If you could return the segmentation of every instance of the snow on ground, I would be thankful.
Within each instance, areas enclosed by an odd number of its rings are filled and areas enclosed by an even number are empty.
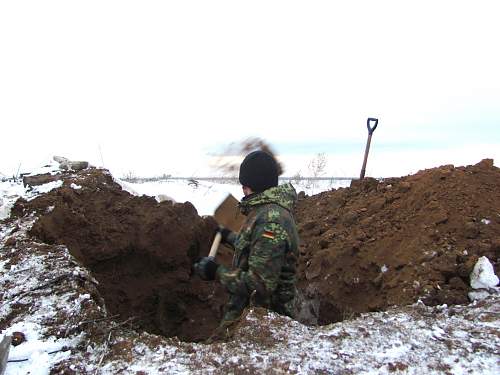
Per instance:
[[[232,194],[239,201],[243,196],[241,184],[235,183],[226,183],[214,182],[203,180],[196,181],[187,179],[183,180],[177,180],[173,179],[154,182],[132,183],[126,182],[115,178],[115,181],[121,185],[123,189],[134,195],[146,195],[154,197],[167,196],[171,198],[176,202],[184,202],[189,201],[196,207],[199,215],[213,215],[215,210],[228,194]],[[307,195],[311,195],[336,188],[349,186],[350,181],[342,180],[329,180],[311,181],[304,180],[300,181],[291,181],[298,193],[303,190]]]
[[[28,200],[34,199],[37,196],[42,193],[46,193],[62,185],[62,181],[55,181],[45,184],[37,186],[31,189],[24,187],[19,178],[17,181],[10,180],[0,181],[0,220],[4,220],[10,216],[10,211],[18,198],[22,197]],[[61,172],[58,163],[53,161],[25,175],[28,176],[33,176],[41,174],[46,174],[55,175]]]
[[[213,215],[215,210],[222,201],[226,198],[228,194],[232,194],[238,201],[243,196],[241,186],[234,184],[226,184],[203,181],[192,182],[189,180],[170,180],[154,182],[134,183],[128,183],[115,178],[115,181],[119,183],[123,189],[135,195],[146,195],[159,198],[163,195],[171,198],[176,202],[182,203],[188,201],[194,205],[200,216],[207,215]]]
[[[427,307],[420,303],[384,312],[364,314],[356,319],[321,327],[307,326],[262,309],[251,309],[235,330],[235,337],[228,342],[208,344],[181,342],[175,338],[164,338],[134,331],[123,322],[116,322],[108,315],[96,288],[96,282],[86,269],[79,265],[64,246],[35,243],[27,233],[36,218],[32,217],[0,223],[0,339],[17,331],[23,332],[28,340],[11,349],[5,374],[47,374],[55,369],[64,373],[101,374],[153,374],[157,373],[184,374],[268,373],[323,374],[327,373],[370,374],[404,373],[413,374],[496,374],[500,373],[500,318],[500,297],[494,294],[467,306],[449,306]],[[188,185],[185,181],[156,184],[130,184],[136,193],[152,195],[166,194],[179,201],[190,200],[202,214],[210,214],[229,190],[237,199],[239,186],[200,182],[198,187]],[[31,198],[48,190],[50,185],[28,191],[19,184],[4,181],[0,187],[1,208],[7,213],[17,197]],[[486,273],[481,280],[493,278],[485,266]]]
[[[188,179],[171,179],[153,182],[134,183],[126,182],[117,178],[113,179],[121,185],[122,189],[134,195],[146,195],[154,197],[158,200],[170,199],[176,202],[191,202],[196,208],[199,215],[213,215],[215,210],[228,194],[232,194],[239,201],[243,196],[241,185],[237,183],[228,183],[214,182],[202,180],[196,181]],[[18,197],[23,197],[29,200],[35,198],[38,194],[47,192],[61,186],[62,181],[55,181],[28,189],[24,188],[20,182],[5,181],[0,183],[0,220],[10,216],[10,210]],[[307,195],[311,195],[336,188],[349,186],[350,181],[342,180],[329,180],[311,181],[304,180],[300,181],[291,181],[298,193],[302,191]],[[57,162],[53,162],[34,171],[29,175],[34,175],[48,173],[53,175],[60,172]],[[79,185],[73,184],[71,188],[78,189]]]
[[[365,314],[356,319],[321,327],[308,327],[290,319],[261,309],[250,309],[234,333],[233,341],[209,344],[182,343],[174,339],[155,340],[153,335],[143,334],[139,335],[128,332],[117,332],[109,346],[116,346],[123,350],[119,356],[102,363],[99,373],[106,374],[124,373],[129,374],[143,373],[196,374],[255,373],[272,374],[284,373],[299,374],[321,374],[334,373],[357,374],[387,374],[395,372],[411,374],[497,374],[500,368],[498,352],[500,341],[498,334],[499,299],[493,297],[479,305],[449,307],[445,306],[432,308],[419,304],[386,312]],[[102,347],[88,350],[91,354],[84,366],[78,359],[78,354],[74,360],[86,372],[93,372],[102,352]]]
[[[70,358],[71,354],[70,348],[78,341],[78,337],[72,340],[64,339],[57,339],[53,337],[46,338],[40,337],[44,330],[41,325],[31,322],[23,321],[13,325],[6,330],[4,334],[10,335],[14,332],[23,332],[26,336],[26,342],[16,347],[11,347],[9,357],[9,363],[7,370],[7,374],[47,374],[52,365],[66,359]]]
[[[7,219],[10,215],[10,211],[15,202],[20,196],[24,196],[26,192],[22,184],[10,181],[0,182],[0,220]]]
[[[15,332],[22,332],[26,337],[26,341],[10,349],[9,360],[6,374],[47,374],[53,365],[71,356],[71,351],[82,339],[83,335],[74,329],[85,315],[83,306],[94,305],[89,294],[81,294],[77,284],[89,279],[92,283],[93,277],[77,264],[64,246],[50,246],[33,242],[26,234],[34,222],[34,218],[15,221],[0,227],[0,293],[1,297],[0,312],[0,339]],[[101,307],[94,306],[98,311]]]

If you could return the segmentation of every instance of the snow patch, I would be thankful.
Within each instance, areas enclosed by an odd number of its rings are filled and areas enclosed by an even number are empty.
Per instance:
[[[4,220],[10,216],[11,210],[18,198],[25,195],[26,191],[24,187],[21,182],[6,181],[4,182],[0,182],[0,220]]]
[[[6,369],[8,374],[49,374],[52,365],[70,357],[71,353],[69,349],[75,345],[80,340],[70,339],[56,339],[55,337],[41,338],[42,325],[36,323],[22,321],[15,324],[3,331],[0,340],[6,335],[12,335],[13,332],[23,332],[26,338],[26,341],[17,346],[11,346],[9,356],[9,361],[19,361],[17,362],[9,362]]]
[[[170,201],[174,203],[175,203],[175,200],[167,195],[165,194],[159,194],[154,198],[156,199],[158,203],[160,203],[164,201]]]
[[[468,294],[468,296],[470,301],[480,301],[485,299],[489,297],[491,294],[488,290],[484,289],[480,289],[478,290],[470,291]]]
[[[138,196],[142,195],[138,193],[132,188],[131,184],[130,184],[115,177],[113,177],[114,182],[121,186],[122,190],[126,191],[132,195]]]
[[[482,219],[481,222],[482,223],[487,225],[491,223],[491,220],[487,219]]]
[[[197,181],[197,184],[190,184],[188,180],[165,180],[167,181],[150,182],[127,184],[129,188],[141,195],[145,195],[153,197],[158,201],[163,201],[165,197],[175,203],[191,202],[194,206],[200,216],[209,215],[213,215],[216,209],[230,193],[237,199],[241,198],[243,194],[241,189],[241,185],[236,184],[212,182],[208,181]]]
[[[33,187],[32,191],[30,191],[28,195],[27,200],[30,201],[36,198],[38,195],[47,193],[55,189],[59,188],[63,185],[63,181],[61,180],[57,180],[48,183],[36,186]]]
[[[74,183],[71,183],[70,187],[73,189],[78,190],[82,188],[83,187]]]
[[[5,263],[6,264],[10,262],[7,260],[3,260],[5,261],[0,261],[0,272],[3,272],[4,270]]]
[[[45,165],[35,168],[28,170],[30,171],[23,170],[21,174],[27,176],[33,176],[37,175],[46,174],[55,175],[60,173],[61,171],[59,164],[54,160],[51,157]]]
[[[3,220],[9,217],[12,205],[3,204],[3,200],[1,203],[0,201],[0,220]]]

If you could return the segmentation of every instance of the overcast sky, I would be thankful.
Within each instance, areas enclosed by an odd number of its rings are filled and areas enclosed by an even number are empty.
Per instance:
[[[287,175],[307,174],[307,164],[318,152],[327,154],[328,175],[359,176],[367,136],[366,117],[379,117],[379,125],[373,136],[367,176],[398,176],[445,164],[474,164],[487,157],[500,161],[500,29],[498,1],[421,0],[417,1],[234,1],[65,1],[0,1],[0,172],[6,175],[38,165],[56,155],[103,165],[119,175],[131,172],[137,175],[207,175],[211,154],[221,151],[228,144],[254,135],[269,141],[284,162]]]

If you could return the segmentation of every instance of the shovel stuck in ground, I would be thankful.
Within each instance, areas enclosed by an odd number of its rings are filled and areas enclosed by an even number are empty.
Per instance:
[[[368,118],[367,120],[368,136],[364,157],[363,165],[361,170],[360,179],[363,179],[365,175],[367,160],[371,142],[372,135],[376,128],[378,124],[378,119],[376,118]],[[369,126],[373,122],[374,126]]]

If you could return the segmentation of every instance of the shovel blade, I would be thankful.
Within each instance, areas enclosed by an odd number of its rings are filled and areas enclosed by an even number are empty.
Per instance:
[[[245,219],[245,216],[241,214],[238,205],[239,201],[232,195],[228,193],[228,196],[223,200],[214,213],[214,217],[217,222],[227,228],[238,233]]]

